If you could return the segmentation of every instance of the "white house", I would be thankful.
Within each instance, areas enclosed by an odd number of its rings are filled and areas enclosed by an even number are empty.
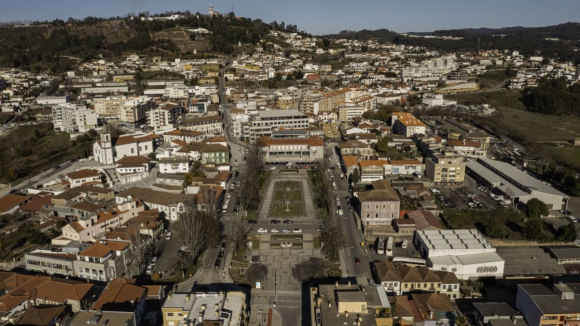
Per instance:
[[[191,162],[188,158],[178,157],[170,157],[166,158],[162,158],[158,160],[159,170],[160,173],[169,174],[183,174],[188,173],[191,166]]]
[[[66,176],[67,181],[70,183],[70,187],[73,188],[85,185],[98,185],[102,183],[102,175],[101,171],[90,169],[82,169],[73,172],[67,173]]]

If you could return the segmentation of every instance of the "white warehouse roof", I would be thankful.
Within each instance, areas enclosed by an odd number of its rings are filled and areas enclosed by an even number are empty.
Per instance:
[[[492,249],[494,248],[477,229],[468,229],[466,230],[424,230],[416,231],[418,236],[429,250],[446,250],[455,249],[462,250],[485,249]]]

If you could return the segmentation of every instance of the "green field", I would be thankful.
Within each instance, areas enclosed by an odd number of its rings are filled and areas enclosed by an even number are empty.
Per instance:
[[[528,141],[552,141],[561,140],[565,141],[570,140],[576,137],[580,137],[580,117],[570,117],[564,116],[548,115],[504,107],[499,109],[503,116],[495,120],[509,130],[513,130],[517,133],[525,135]]]
[[[573,150],[570,146],[560,147],[553,147],[547,146],[548,151],[554,154],[554,156],[556,159],[568,164],[571,166],[580,166],[580,148],[576,148]]]
[[[281,203],[274,203],[271,210],[271,215],[274,217],[291,217],[304,215],[304,208],[302,203],[296,204],[290,204],[288,208],[290,210],[286,211],[286,205]]]

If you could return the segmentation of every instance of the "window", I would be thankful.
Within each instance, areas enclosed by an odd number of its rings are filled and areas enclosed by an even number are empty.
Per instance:
[[[370,209],[370,205],[368,203],[366,206],[367,209]]]
[[[167,316],[170,317],[174,316],[174,313],[167,313]]]
[[[131,149],[131,154],[135,153],[134,152],[134,149],[132,147]]]

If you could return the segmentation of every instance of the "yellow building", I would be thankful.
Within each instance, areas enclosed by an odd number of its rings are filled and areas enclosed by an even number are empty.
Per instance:
[[[447,152],[443,153],[438,153],[425,160],[425,171],[428,177],[432,179],[435,185],[460,185],[464,183],[466,166],[464,161],[464,157],[457,155],[452,152]]]
[[[285,110],[290,109],[297,109],[299,105],[299,98],[297,97],[287,96],[283,96],[278,98],[277,103],[278,107]]]
[[[321,326],[322,325],[347,325],[370,326],[392,326],[392,322],[391,307],[384,289],[381,285],[372,285],[366,286],[354,285],[350,282],[341,285],[336,282],[334,286],[325,284],[310,289],[311,325]]]

